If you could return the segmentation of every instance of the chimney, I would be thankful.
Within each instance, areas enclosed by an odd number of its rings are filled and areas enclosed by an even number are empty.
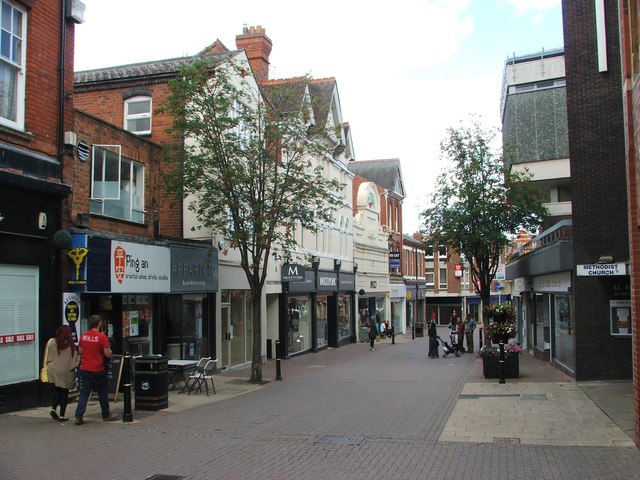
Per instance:
[[[259,84],[268,80],[269,58],[272,48],[272,41],[266,36],[265,29],[260,26],[252,26],[248,27],[244,25],[242,34],[236,36],[236,45],[238,49],[244,49],[248,58],[251,67]]]

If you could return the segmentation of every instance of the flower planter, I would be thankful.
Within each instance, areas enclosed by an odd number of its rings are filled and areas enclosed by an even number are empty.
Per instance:
[[[483,364],[483,373],[485,378],[500,378],[499,363],[499,356],[495,355],[495,356],[482,356]],[[505,378],[515,378],[519,377],[519,354],[513,355],[505,355],[505,367],[504,374]]]

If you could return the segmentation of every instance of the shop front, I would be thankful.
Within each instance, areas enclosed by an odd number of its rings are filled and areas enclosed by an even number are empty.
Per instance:
[[[32,407],[42,404],[49,393],[38,380],[42,352],[45,344],[60,323],[59,271],[56,260],[58,252],[54,245],[54,234],[60,227],[60,199],[68,193],[68,187],[37,180],[24,180],[24,184],[33,183],[29,189],[13,187],[6,177],[12,177],[6,172],[0,176],[0,386],[0,413]]]
[[[159,354],[171,359],[195,359],[211,355],[214,335],[213,310],[217,285],[217,257],[214,250],[207,246],[172,245],[166,242],[154,242],[144,239],[123,239],[115,237],[75,233],[69,255],[75,265],[75,272],[68,284],[73,293],[80,294],[78,320],[72,328],[77,336],[88,328],[87,320],[91,314],[101,314],[114,354],[123,354],[129,352],[135,356]]]
[[[354,315],[355,273],[338,272],[338,291],[336,295],[336,308],[335,313],[330,311],[329,320],[329,346],[335,347],[356,342],[356,337],[354,323],[355,313]]]
[[[280,320],[280,339],[286,339],[286,343],[281,341],[281,355],[285,358],[311,350],[315,345],[312,333],[315,329],[313,320],[315,295],[316,290],[315,281],[315,271],[306,269],[300,265],[288,265],[287,269],[297,272],[295,276],[289,276],[283,278],[282,293],[284,308],[279,309],[282,314]]]

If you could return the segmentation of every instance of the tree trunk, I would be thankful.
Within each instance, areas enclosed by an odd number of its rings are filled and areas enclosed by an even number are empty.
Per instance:
[[[252,315],[253,333],[252,352],[251,373],[250,382],[255,383],[262,383],[262,358],[261,351],[262,343],[261,320],[261,289],[257,292],[252,292]]]

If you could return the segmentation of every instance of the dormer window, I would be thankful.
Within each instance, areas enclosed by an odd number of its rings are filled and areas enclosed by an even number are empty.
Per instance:
[[[124,111],[124,121],[125,129],[133,133],[140,135],[147,134],[151,134],[152,99],[148,96],[136,96],[125,100]]]

